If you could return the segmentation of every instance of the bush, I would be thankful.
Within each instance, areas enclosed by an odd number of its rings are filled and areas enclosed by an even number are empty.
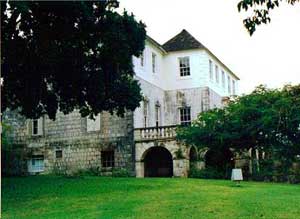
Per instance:
[[[112,172],[112,176],[115,177],[130,177],[130,174],[128,170],[126,169],[120,168],[122,169],[114,169]]]
[[[213,168],[209,168],[201,169],[191,168],[190,172],[189,173],[189,177],[192,178],[212,179],[223,179],[225,178],[225,174],[223,172]]]

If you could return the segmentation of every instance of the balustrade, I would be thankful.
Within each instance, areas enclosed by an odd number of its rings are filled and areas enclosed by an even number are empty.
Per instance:
[[[171,126],[162,126],[154,127],[138,128],[134,130],[134,137],[135,141],[143,141],[160,139],[173,138],[175,138],[176,134],[176,130],[175,132],[177,126],[175,125]]]

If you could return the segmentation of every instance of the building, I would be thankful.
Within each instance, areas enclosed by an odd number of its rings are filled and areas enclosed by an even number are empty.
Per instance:
[[[137,177],[152,176],[187,176],[190,164],[193,160],[199,167],[204,166],[202,162],[197,161],[197,157],[201,156],[201,152],[192,147],[182,145],[175,140],[175,129],[177,125],[189,125],[194,118],[201,112],[216,107],[221,107],[226,97],[237,94],[239,78],[210,51],[184,29],[180,33],[162,45],[147,36],[145,49],[141,57],[133,57],[134,69],[144,97],[140,107],[133,112],[127,112],[123,119],[105,112],[98,115],[95,121],[87,118],[81,118],[80,114],[76,111],[67,115],[58,112],[56,121],[52,121],[46,117],[35,120],[27,120],[19,116],[15,116],[12,112],[7,112],[4,117],[13,125],[15,131],[12,135],[13,143],[19,147],[21,161],[20,168],[29,173],[44,172],[72,172],[83,169],[95,169],[103,174],[111,174],[113,170],[124,169]]]

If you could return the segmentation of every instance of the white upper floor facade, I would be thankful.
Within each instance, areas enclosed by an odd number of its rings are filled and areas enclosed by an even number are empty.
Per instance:
[[[180,48],[169,51],[162,46],[157,43],[152,39],[148,37],[145,44],[145,48],[141,57],[133,57],[134,70],[137,77],[142,79],[166,91],[172,90],[198,88],[201,87],[208,87],[213,90],[222,97],[234,95],[238,95],[238,84],[239,78],[213,54],[205,46],[194,46],[194,48],[181,50],[183,49]],[[189,41],[185,35],[192,37],[187,31],[183,30],[182,32],[173,38],[183,35],[184,40]]]
[[[143,54],[139,57],[133,57],[134,70],[139,81],[144,99],[134,113],[134,128],[175,125],[182,124],[189,124],[192,120],[196,119],[198,114],[203,111],[216,107],[222,107],[223,103],[223,98],[238,94],[238,84],[239,78],[211,52],[185,30],[184,30],[164,44],[161,45],[149,37],[147,37]]]

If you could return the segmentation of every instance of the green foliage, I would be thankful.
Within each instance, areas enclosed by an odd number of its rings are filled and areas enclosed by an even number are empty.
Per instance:
[[[124,11],[122,15],[113,10],[119,5],[116,0],[103,0],[98,1],[17,1],[1,2],[1,55],[1,73],[4,80],[2,100],[2,111],[8,108],[13,110],[19,108],[21,113],[29,118],[37,118],[44,114],[48,114],[50,118],[54,119],[58,109],[65,114],[71,112],[75,109],[79,109],[82,116],[92,117],[102,111],[115,112],[119,115],[123,115],[126,110],[135,110],[142,98],[138,82],[133,78],[134,74],[132,62],[132,56],[138,56],[143,52],[146,33],[144,24],[136,21],[133,15]]]
[[[1,147],[2,151],[3,149],[7,150],[11,149],[12,144],[10,143],[12,143],[10,137],[9,139],[9,135],[12,131],[12,127],[3,122],[0,123],[2,131],[1,136]]]
[[[231,148],[239,152],[247,151],[249,149],[257,149],[264,152],[269,155],[271,159],[280,161],[282,165],[282,174],[287,176],[292,163],[295,162],[300,154],[300,85],[294,86],[287,85],[282,89],[268,89],[263,86],[257,87],[251,94],[238,97],[230,102],[227,106],[222,109],[214,109],[201,113],[191,127],[177,129],[177,138],[185,143],[195,145],[201,148],[207,147],[216,150],[222,150],[225,148]]]
[[[272,10],[280,5],[281,2],[284,1],[292,5],[293,5],[297,2],[299,2],[299,0],[240,0],[240,1],[237,6],[238,7],[238,11],[244,10],[245,11],[252,10],[252,15],[246,18],[243,22],[250,35],[251,35],[255,32],[258,25],[270,23],[271,19],[269,15],[270,10]]]
[[[28,175],[27,168],[27,162],[24,161],[25,159],[26,154],[22,147],[17,147],[17,145],[10,145],[9,147],[5,148],[1,147],[1,170],[2,176],[23,176]]]
[[[189,177],[192,178],[212,179],[222,179],[226,178],[223,172],[215,168],[208,168],[210,167],[203,169],[198,169],[194,167],[192,167],[189,172]]]
[[[130,177],[130,173],[127,169],[121,168],[117,168],[119,169],[113,169],[112,174],[113,177]]]
[[[180,148],[176,151],[175,152],[176,159],[184,159],[185,157],[181,148]]]
[[[99,176],[101,175],[100,168],[98,167],[91,167],[87,169],[81,169],[77,171],[76,172],[77,175],[82,176]]]

